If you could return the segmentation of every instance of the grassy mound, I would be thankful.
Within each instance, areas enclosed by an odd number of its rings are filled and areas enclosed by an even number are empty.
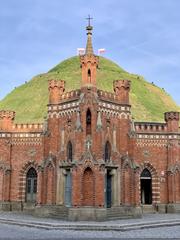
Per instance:
[[[48,80],[53,79],[61,80],[62,79],[66,81],[66,91],[80,88],[81,78],[81,71],[79,57],[72,57],[62,62],[46,73],[38,75],[26,83],[16,88],[3,99],[0,103],[0,109],[16,110],[16,122],[32,123],[33,122],[42,122],[47,113],[48,93]],[[97,72],[97,87],[100,89],[113,92],[113,81],[119,79],[127,79],[131,80],[131,84],[130,101],[132,105],[132,111],[133,115],[137,121],[163,121],[163,112],[174,110],[179,110],[179,108],[168,94],[162,89],[144,80],[144,78],[138,75],[128,73],[113,62],[100,56],[100,63]]]

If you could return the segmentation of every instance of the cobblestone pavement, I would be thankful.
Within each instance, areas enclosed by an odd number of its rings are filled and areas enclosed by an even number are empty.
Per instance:
[[[10,225],[0,223],[0,239],[11,239],[15,240],[30,239],[66,239],[117,239],[127,239],[131,238],[135,239],[144,238],[155,239],[163,238],[180,239],[180,226],[142,229],[125,231],[126,232],[120,231],[84,231],[62,230],[50,230],[21,226]],[[34,222],[41,223],[66,224],[70,225],[81,224],[85,223],[89,225],[94,224],[101,226],[102,225],[110,226],[116,224],[129,224],[149,222],[159,221],[166,220],[175,220],[180,219],[180,215],[176,214],[158,214],[146,215],[141,219],[132,219],[120,220],[104,222],[71,222],[59,220],[43,218],[38,218],[23,214],[17,214],[8,212],[0,212],[0,218],[7,219],[7,220],[12,219],[17,221]]]
[[[131,238],[136,239],[143,238],[141,239],[148,238],[152,239],[157,238],[155,239],[164,238],[173,238],[171,239],[179,238],[180,240],[180,228],[179,226],[163,228],[148,229],[140,230],[135,230],[126,232],[106,231],[73,231],[65,230],[67,231],[55,230],[46,230],[31,228],[14,226],[10,226],[1,224],[0,229],[0,239],[16,240],[16,239],[20,240],[27,239],[25,240],[36,239],[46,239],[50,240],[57,239],[108,239],[127,239]]]

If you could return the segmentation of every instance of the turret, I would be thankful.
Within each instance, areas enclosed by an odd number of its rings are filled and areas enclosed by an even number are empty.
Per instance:
[[[0,113],[0,130],[4,131],[8,131],[12,129],[13,121],[15,117],[15,112],[13,111],[9,111],[1,110]]]
[[[49,103],[52,104],[58,104],[61,98],[61,97],[65,90],[65,81],[61,80],[50,80],[49,83]]]
[[[90,21],[89,24],[86,28],[87,32],[87,39],[86,50],[85,55],[80,56],[80,59],[82,71],[82,87],[90,86],[96,88],[96,73],[98,65],[99,59],[99,57],[95,55],[94,55],[93,51],[92,40],[92,32],[93,28],[90,24]]]
[[[167,126],[168,133],[169,132],[178,132],[179,128],[179,112],[175,112],[171,111],[172,112],[166,112],[164,115]]]
[[[129,104],[129,97],[130,85],[130,81],[128,80],[117,80],[113,82],[114,91],[116,96],[120,103],[121,104]]]

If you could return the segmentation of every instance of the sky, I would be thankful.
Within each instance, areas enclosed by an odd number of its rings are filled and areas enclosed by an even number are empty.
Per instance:
[[[176,103],[180,105],[180,4],[180,0],[93,0],[89,1],[81,0],[1,0],[0,11],[0,100],[16,87],[31,79],[35,75],[46,72],[61,61],[72,56],[76,55],[76,48],[85,47],[86,43],[86,35],[85,28],[87,24],[86,19],[89,13],[93,18],[92,23],[94,28],[93,33],[93,44],[95,52],[100,48],[106,48],[104,56],[116,62],[123,68],[129,72],[138,74],[144,76],[147,81],[152,82],[164,89],[172,96]]]

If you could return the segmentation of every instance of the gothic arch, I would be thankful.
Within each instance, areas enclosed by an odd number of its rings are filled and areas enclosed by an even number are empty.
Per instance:
[[[140,177],[140,184],[141,200],[141,204],[152,204],[152,176],[150,172],[147,168],[143,168],[145,169],[141,172]]]
[[[34,161],[30,161],[26,163],[25,163],[21,170],[19,174],[19,191],[18,195],[19,201],[25,202],[26,198],[26,178],[27,172],[28,172],[30,168],[34,168],[36,171],[38,176],[38,164]]]
[[[140,167],[138,172],[139,174],[139,190],[140,188],[140,178],[142,173],[144,169],[146,169],[150,172],[152,180],[152,204],[156,204],[160,203],[160,184],[158,175],[156,170],[149,162],[145,162],[141,164],[140,163]],[[141,193],[139,193],[139,202],[141,202]]]
[[[36,202],[37,192],[37,172],[34,167],[32,167],[27,171],[26,178],[26,191],[25,196],[26,194],[26,202]]]

